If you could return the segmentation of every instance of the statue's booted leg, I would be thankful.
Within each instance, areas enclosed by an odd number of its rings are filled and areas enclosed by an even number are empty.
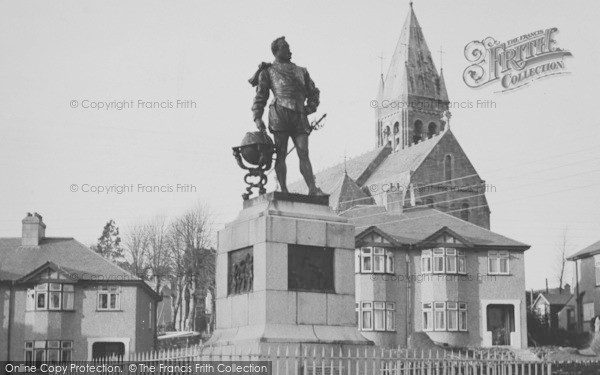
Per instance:
[[[308,144],[308,134],[297,134],[293,139],[297,152],[299,158],[300,166],[300,171],[303,176],[306,183],[309,189],[309,195],[326,195],[316,185],[312,167],[309,157]]]
[[[277,156],[275,166],[275,170],[281,192],[287,193],[288,191],[286,181],[287,168],[286,167],[286,160],[288,145],[288,141],[289,135],[285,132],[274,132],[274,142],[277,147]]]

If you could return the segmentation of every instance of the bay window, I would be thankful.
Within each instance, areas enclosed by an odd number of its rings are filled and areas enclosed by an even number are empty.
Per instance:
[[[393,251],[390,249],[379,247],[363,247],[356,250],[357,256],[355,262],[355,272],[366,273],[387,273],[394,274],[394,264]]]
[[[426,273],[443,274],[441,273],[452,274],[466,274],[466,258],[465,251],[461,249],[451,248],[437,248],[433,249],[422,250],[421,257],[421,272]]]
[[[422,304],[422,327],[423,331],[460,331],[464,332],[468,331],[467,318],[467,303],[452,301],[448,301],[446,302],[427,302]]]
[[[359,320],[359,329],[363,331],[395,331],[395,303],[379,301],[368,301],[359,303],[360,309],[358,312]]]
[[[66,362],[71,361],[72,358],[73,342],[69,340],[48,340],[44,341],[25,341],[24,356],[25,363],[40,362],[48,362],[52,363],[59,362]]]
[[[52,310],[56,311],[63,310],[73,310],[74,306],[74,287],[72,284],[50,283],[37,284],[34,288],[27,289],[26,309],[29,311],[34,310]]]

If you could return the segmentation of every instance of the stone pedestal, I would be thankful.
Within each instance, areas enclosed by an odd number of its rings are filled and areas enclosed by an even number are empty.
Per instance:
[[[364,345],[371,343],[358,332],[356,323],[354,277],[354,227],[344,219],[335,214],[328,205],[328,197],[314,197],[296,194],[286,194],[274,192],[244,202],[244,208],[235,220],[218,233],[218,248],[216,278],[216,329],[209,343],[217,345],[235,345],[262,343]]]

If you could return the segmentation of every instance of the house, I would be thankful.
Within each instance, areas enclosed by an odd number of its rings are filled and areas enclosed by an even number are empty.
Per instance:
[[[566,258],[574,263],[574,270],[575,314],[577,321],[578,330],[583,331],[591,331],[593,327],[592,321],[596,316],[600,315],[600,285],[600,241],[598,241]]]
[[[531,306],[533,311],[546,320],[548,327],[556,329],[561,328],[566,330],[573,329],[576,324],[574,306],[570,303],[573,297],[569,290],[565,290],[562,294],[544,293],[545,292],[539,293],[537,297]],[[559,319],[559,313],[562,318],[563,319]]]
[[[442,71],[437,70],[411,3],[409,11],[386,75],[381,74],[375,109],[375,148],[317,173],[316,180],[321,189],[330,195],[330,206],[356,226],[356,311],[359,329],[363,335],[377,344],[390,347],[406,344],[411,332],[424,331],[433,341],[460,346],[508,346],[520,348],[527,346],[527,306],[525,298],[524,253],[530,246],[490,231],[490,210],[485,195],[489,188],[480,176],[450,129],[450,103]],[[306,188],[302,181],[289,186],[291,191],[305,194]]]
[[[22,236],[15,238],[0,238],[0,361],[52,361],[87,360],[110,355],[126,355],[135,351],[147,351],[154,348],[156,339],[156,307],[160,297],[141,280],[105,259],[73,238],[45,237],[46,226],[39,214],[28,214],[22,221]]]
[[[529,246],[432,208],[424,206],[406,210],[401,214],[388,212],[385,207],[370,205],[355,207],[341,214],[356,226],[356,242],[355,281],[358,328],[365,337],[382,346],[391,347],[406,345],[409,334],[416,331],[426,332],[433,341],[454,346],[507,346],[519,348],[527,346],[526,310],[524,284],[524,252]]]

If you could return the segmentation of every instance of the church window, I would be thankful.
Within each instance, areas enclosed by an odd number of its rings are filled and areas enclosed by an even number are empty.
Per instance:
[[[417,143],[422,139],[423,125],[422,121],[420,120],[416,120],[414,124],[413,133],[413,143]]]
[[[461,219],[465,221],[469,221],[469,207],[470,207],[468,203],[463,203],[462,206],[460,215]]]
[[[452,156],[450,155],[446,155],[444,159],[444,178],[445,182],[449,183],[451,182],[453,173],[452,172],[452,163],[453,165]]]
[[[434,136],[437,132],[437,125],[433,122],[431,122],[428,126],[428,137],[430,138]]]
[[[398,134],[399,132],[399,122],[396,122],[394,125],[394,134]]]

